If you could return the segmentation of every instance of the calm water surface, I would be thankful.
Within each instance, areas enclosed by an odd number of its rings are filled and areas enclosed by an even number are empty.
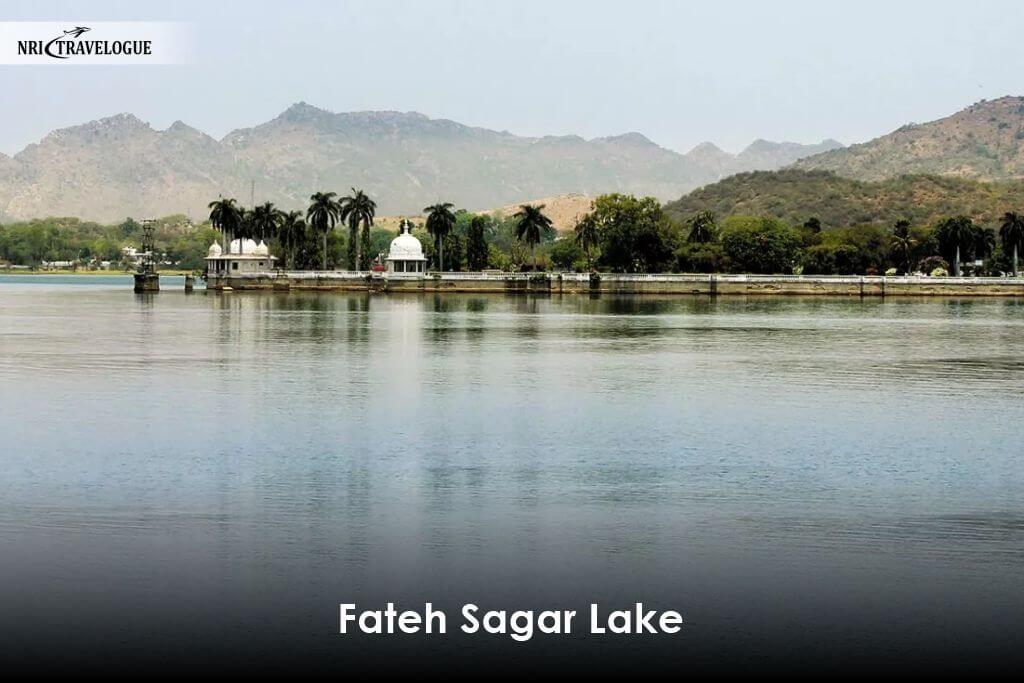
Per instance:
[[[443,296],[182,293],[177,285],[155,296],[134,296],[125,280],[0,278],[0,663],[83,670],[119,663],[345,670],[370,664],[399,668],[423,663],[447,670],[495,659],[570,668],[768,669],[931,666],[970,669],[1022,664],[1024,639],[1024,301],[916,300]],[[379,608],[388,599],[413,607],[429,601],[451,608],[450,632],[465,601],[493,608],[627,607],[637,601],[682,612],[687,627],[681,636],[621,639],[537,637],[524,645],[502,637],[361,639],[336,636],[339,601]]]

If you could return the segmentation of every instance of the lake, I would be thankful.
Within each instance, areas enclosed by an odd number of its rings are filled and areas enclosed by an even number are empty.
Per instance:
[[[129,278],[5,278],[0,285],[0,662],[9,667],[82,672],[112,666],[341,672],[366,668],[456,671],[485,663],[516,669],[725,671],[901,669],[984,670],[1024,664],[1024,447],[1024,301],[944,299],[514,297],[183,292],[177,284],[156,295],[133,295]],[[542,635],[520,644],[505,636],[339,636],[338,604],[380,609],[389,601],[420,609],[428,601],[449,609],[456,632],[458,608],[468,601],[487,609],[629,609],[637,602],[683,614],[684,630],[676,636]]]

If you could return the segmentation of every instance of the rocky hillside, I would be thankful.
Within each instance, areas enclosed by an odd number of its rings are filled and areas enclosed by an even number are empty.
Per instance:
[[[685,220],[699,211],[711,210],[721,217],[732,215],[760,215],[778,218],[799,225],[811,217],[818,217],[826,229],[871,223],[889,225],[903,217],[919,224],[930,224],[942,217],[964,214],[984,223],[993,223],[1007,210],[1024,210],[1024,182],[1015,181],[988,183],[970,179],[941,176],[906,176],[875,182],[860,181],[836,175],[830,172],[788,169],[774,172],[759,172],[739,174],[697,190],[666,206],[666,212],[676,219]]]
[[[508,205],[503,207],[484,211],[481,213],[500,214],[510,216],[518,211],[522,203],[538,206],[544,205],[544,214],[550,218],[555,229],[560,232],[571,230],[575,227],[577,219],[589,212],[592,208],[593,198],[585,195],[577,194],[567,194]]]
[[[322,189],[346,192],[355,185],[376,197],[381,214],[412,214],[441,199],[474,210],[510,205],[531,198],[570,194],[593,195],[614,191],[653,195],[665,200],[739,170],[777,167],[819,147],[759,142],[737,156],[702,146],[686,155],[663,148],[637,133],[588,140],[575,136],[524,137],[411,113],[385,112],[332,113],[300,102],[265,124],[233,131],[219,141],[179,121],[161,132],[127,113],[53,132],[12,157],[0,157],[0,220],[69,214],[100,222],[181,213],[205,217],[207,203],[219,195],[234,196],[247,205],[253,180],[257,201],[272,201],[284,208],[303,208],[311,192]]]
[[[990,180],[1024,179],[1024,97],[1004,97],[996,100],[979,102],[951,116],[924,124],[908,124],[891,133],[867,142],[809,157],[796,163],[793,167],[805,170],[828,170],[847,177],[865,180],[879,180],[905,174],[936,174]]]

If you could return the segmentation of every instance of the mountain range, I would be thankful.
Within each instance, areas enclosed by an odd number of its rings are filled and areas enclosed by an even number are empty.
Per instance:
[[[637,132],[586,140],[577,136],[525,137],[412,113],[384,111],[334,113],[300,102],[266,123],[233,131],[219,140],[179,121],[160,131],[128,113],[54,131],[11,157],[0,155],[0,221],[64,214],[104,222],[181,213],[204,218],[209,200],[230,195],[249,205],[252,191],[257,202],[270,201],[285,209],[304,209],[312,192],[322,189],[345,193],[356,186],[376,198],[380,214],[414,214],[440,199],[474,211],[504,206],[541,197],[569,194],[595,195],[613,190],[673,199],[690,190],[738,172],[780,168],[803,157],[841,147],[834,139],[811,145],[757,140],[736,156],[705,142],[684,155],[659,146]]]

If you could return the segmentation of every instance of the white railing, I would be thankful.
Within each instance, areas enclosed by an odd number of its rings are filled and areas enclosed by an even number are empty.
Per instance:
[[[835,275],[691,274],[656,273],[597,273],[603,283],[650,282],[709,282],[713,280],[722,283],[817,282],[847,284],[874,284],[991,285],[995,284],[1024,286],[1024,277],[935,277],[916,275],[878,276]],[[368,271],[315,270],[311,271],[267,271],[223,274],[212,276],[233,279],[274,279],[278,278],[353,281],[372,279],[397,279],[438,278],[445,281],[528,281],[538,278],[546,278],[553,282],[589,282],[591,273],[555,272],[542,273],[524,272],[454,272],[392,273]]]

